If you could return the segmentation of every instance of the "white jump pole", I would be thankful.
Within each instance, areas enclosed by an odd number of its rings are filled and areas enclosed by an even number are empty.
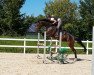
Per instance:
[[[52,42],[52,38],[51,36],[50,47],[50,53],[51,51]]]
[[[39,47],[40,41],[39,43],[40,39],[40,33],[38,31],[38,39],[37,46],[38,44],[37,53],[38,57],[39,55]]]
[[[52,36],[51,38],[50,45],[52,45]]]
[[[57,53],[57,51],[58,47],[57,49],[58,43],[58,39],[55,44],[56,44],[56,48],[55,52]]]
[[[62,32],[60,32],[59,39],[59,50],[61,48],[61,44],[62,38]]]
[[[92,39],[93,41],[92,48],[92,75],[94,75],[94,28],[93,26],[93,30],[92,34],[93,32],[92,37],[93,35]]]
[[[45,63],[46,59],[46,54],[45,56],[46,52],[46,30],[44,33],[44,54],[43,59],[43,63]]]

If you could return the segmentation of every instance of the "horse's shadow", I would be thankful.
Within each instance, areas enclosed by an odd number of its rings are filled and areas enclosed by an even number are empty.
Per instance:
[[[92,60],[86,59],[77,58],[75,61],[75,58],[69,58],[69,61],[64,64],[74,64],[76,62],[88,61],[90,61]],[[71,61],[73,62],[70,62]]]
[[[88,59],[85,59],[77,58],[77,61],[92,61]]]

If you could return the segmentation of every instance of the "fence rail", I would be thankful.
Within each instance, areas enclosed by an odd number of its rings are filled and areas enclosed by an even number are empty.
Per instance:
[[[11,41],[23,41],[23,45],[19,46],[20,45],[0,45],[0,47],[6,47],[10,48],[8,47],[20,48],[24,48],[24,54],[26,50],[26,48],[43,48],[45,47],[43,46],[27,46],[26,43],[28,41],[36,41],[37,43],[38,39],[27,39],[23,38],[25,39],[21,39],[7,38],[0,38],[0,40]],[[83,41],[81,42],[86,43],[87,52],[86,53],[88,56],[89,49],[92,49],[92,47],[89,47],[89,44],[93,42],[91,41],[86,40],[88,41]],[[57,45],[58,40],[45,40],[48,42],[53,41],[51,42],[56,42]],[[84,49],[81,47],[75,47],[75,49]],[[44,41],[44,39],[40,39],[39,41]],[[55,48],[53,45],[51,48]],[[44,48],[48,48],[48,46],[47,46]],[[70,47],[66,47],[64,48],[68,48]],[[55,47],[58,48],[58,47],[59,46]],[[63,48],[62,46],[61,48]]]

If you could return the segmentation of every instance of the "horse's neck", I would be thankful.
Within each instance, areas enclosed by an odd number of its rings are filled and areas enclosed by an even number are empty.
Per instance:
[[[52,27],[52,23],[46,22],[44,20],[42,26],[44,26],[48,29],[50,27]]]
[[[41,21],[52,23],[53,22],[46,18],[44,19],[38,20]]]
[[[57,26],[57,23],[53,25],[52,24],[53,22],[48,19],[42,19],[38,21],[41,22],[41,27],[44,26],[47,28],[53,26]]]

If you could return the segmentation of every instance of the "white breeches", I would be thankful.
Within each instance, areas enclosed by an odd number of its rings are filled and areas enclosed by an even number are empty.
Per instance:
[[[57,28],[59,28],[62,23],[61,19],[59,17],[58,19],[58,23]]]

